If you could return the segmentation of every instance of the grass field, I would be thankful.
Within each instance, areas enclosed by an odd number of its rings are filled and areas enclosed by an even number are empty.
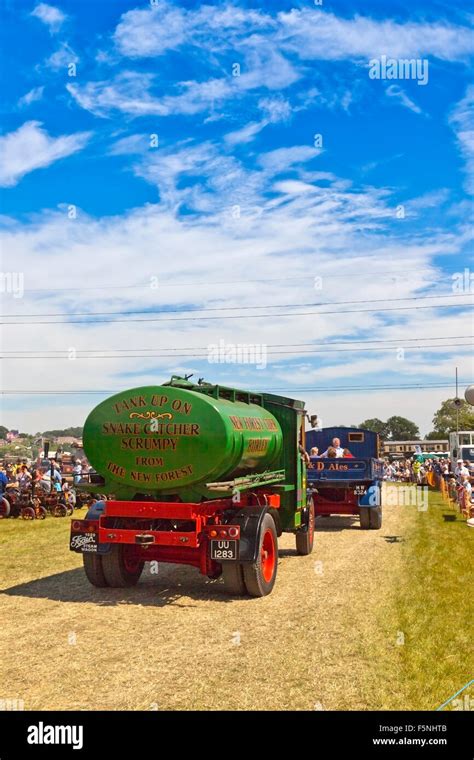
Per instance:
[[[43,521],[0,520],[0,648],[0,699],[23,700],[25,709],[299,709],[436,709],[473,677],[472,632],[473,531],[433,492],[427,512],[406,506],[386,506],[381,531],[361,531],[355,518],[318,519],[315,549],[310,557],[296,557],[293,535],[282,536],[277,582],[272,594],[264,599],[231,598],[224,593],[222,582],[204,578],[191,568],[162,565],[157,577],[145,571],[138,587],[131,589],[94,589],[85,580],[80,556],[68,551],[69,520],[49,518]]]

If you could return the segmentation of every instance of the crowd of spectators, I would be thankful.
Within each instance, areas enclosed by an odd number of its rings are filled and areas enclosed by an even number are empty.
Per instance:
[[[474,482],[474,464],[467,460],[458,459],[455,463],[449,458],[430,458],[424,459],[416,456],[411,458],[402,459],[390,462],[387,458],[384,463],[384,480],[391,482],[411,483],[421,486],[437,487],[442,479],[451,498],[458,503],[463,510],[468,510],[468,524],[474,527],[474,507],[472,483]]]
[[[84,461],[77,459],[72,470],[72,474],[68,477],[62,472],[60,463],[51,459],[45,466],[39,462],[29,467],[25,460],[19,460],[15,463],[9,463],[4,467],[0,465],[0,495],[4,493],[9,486],[25,491],[39,492],[46,495],[56,492],[61,493],[67,493],[74,486],[79,484],[92,468]]]

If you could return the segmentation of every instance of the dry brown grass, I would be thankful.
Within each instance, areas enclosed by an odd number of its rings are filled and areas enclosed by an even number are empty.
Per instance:
[[[222,582],[205,579],[192,569],[163,564],[157,577],[145,573],[138,587],[129,590],[95,589],[85,581],[80,556],[68,552],[68,521],[49,519],[39,524],[8,520],[0,523],[2,593],[0,597],[1,699],[24,699],[26,709],[171,709],[175,710],[316,709],[394,709],[405,697],[403,666],[395,640],[399,624],[395,590],[403,575],[402,558],[403,542],[388,542],[386,536],[404,536],[414,518],[406,509],[387,508],[382,531],[360,531],[357,520],[338,518],[319,520],[315,551],[310,557],[295,556],[293,535],[282,536],[277,583],[271,596],[261,599],[235,599],[223,593]]]

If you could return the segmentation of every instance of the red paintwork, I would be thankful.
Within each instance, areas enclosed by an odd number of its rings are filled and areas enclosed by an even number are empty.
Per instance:
[[[274,571],[276,559],[276,550],[274,538],[272,531],[267,529],[263,537],[261,552],[261,565],[263,577],[268,584],[271,581]]]
[[[242,495],[239,503],[233,503],[232,499],[219,499],[197,503],[161,502],[106,501],[104,511],[98,521],[72,520],[71,533],[91,530],[91,522],[98,534],[99,543],[124,544],[129,547],[131,562],[156,560],[156,561],[196,566],[203,575],[214,576],[220,574],[220,565],[209,558],[207,549],[210,538],[209,532],[223,526],[222,513],[230,508],[239,509],[255,504],[255,499],[250,494]],[[186,521],[194,524],[190,530],[152,530],[134,525],[134,520],[150,520],[166,519],[174,521]],[[130,518],[131,527],[112,528],[109,523],[115,518]],[[280,495],[267,494],[267,503],[274,508],[280,508]],[[275,551],[270,545],[266,546],[264,537],[264,546],[268,559],[268,564],[276,561]],[[136,538],[141,535],[154,538],[154,543],[145,546],[138,543]],[[258,491],[258,495],[261,500],[265,492]],[[240,540],[240,531],[234,540]]]
[[[337,489],[322,489],[317,493],[313,493],[313,501],[315,509],[315,515],[318,516],[335,514],[348,515],[359,515],[358,495],[354,494],[352,489],[347,489],[339,488]],[[330,496],[333,498],[328,498]]]

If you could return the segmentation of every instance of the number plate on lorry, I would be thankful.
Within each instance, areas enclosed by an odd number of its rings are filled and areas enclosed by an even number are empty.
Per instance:
[[[98,548],[97,541],[97,537],[95,533],[85,532],[82,533],[76,532],[71,535],[70,544],[70,548],[72,551],[83,552],[97,552]]]
[[[238,559],[238,540],[211,540],[211,559],[218,560],[234,560]]]

